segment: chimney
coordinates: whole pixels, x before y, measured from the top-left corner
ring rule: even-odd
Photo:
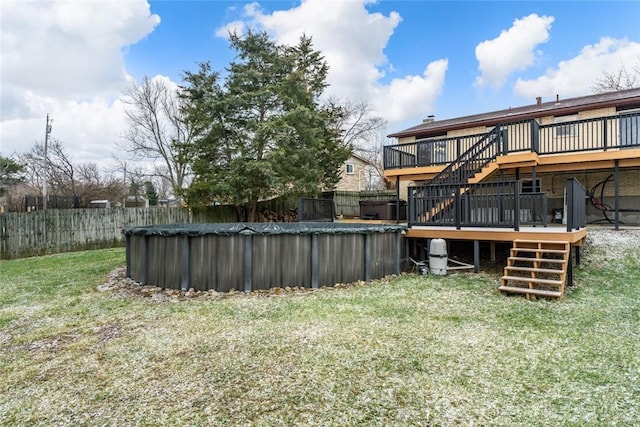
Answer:
[[[556,104],[559,104],[560,102],[559,94],[556,94]]]
[[[430,123],[435,121],[435,117],[434,115],[430,115],[426,117],[428,118],[423,119],[423,123]]]
[[[541,107],[542,102],[542,98],[540,97],[536,97],[536,102],[538,107]]]

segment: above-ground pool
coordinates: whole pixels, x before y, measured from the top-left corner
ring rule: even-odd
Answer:
[[[291,286],[312,288],[359,281],[368,281],[400,272],[401,236],[407,226],[386,224],[298,223],[232,223],[228,224],[183,224],[123,228],[126,239],[127,276],[140,283],[172,289],[227,292],[233,289],[246,292]]]

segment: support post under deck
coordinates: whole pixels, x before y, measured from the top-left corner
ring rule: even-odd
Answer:
[[[473,242],[474,248],[474,273],[479,273],[480,271],[480,267],[479,240],[474,240],[474,244]]]

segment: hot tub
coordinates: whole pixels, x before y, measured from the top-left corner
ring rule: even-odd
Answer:
[[[386,224],[296,223],[230,223],[226,224],[182,224],[125,228],[127,276],[144,285],[152,285],[171,289],[227,292],[233,289],[239,291],[265,290],[275,287],[294,286],[312,288],[362,280],[366,281],[400,273],[401,236],[407,226]]]

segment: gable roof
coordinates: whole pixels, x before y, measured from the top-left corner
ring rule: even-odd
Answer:
[[[561,100],[557,97],[554,101],[536,103],[536,104],[450,119],[426,122],[387,136],[397,138],[410,136],[425,137],[440,135],[447,131],[461,129],[476,126],[494,126],[501,123],[528,119],[551,115],[555,116],[573,114],[586,109],[604,108],[613,106],[622,107],[640,107],[640,87],[621,91],[609,92],[592,95]]]
[[[356,159],[367,165],[372,165],[372,162],[352,152],[347,160],[347,163],[351,158]]]

